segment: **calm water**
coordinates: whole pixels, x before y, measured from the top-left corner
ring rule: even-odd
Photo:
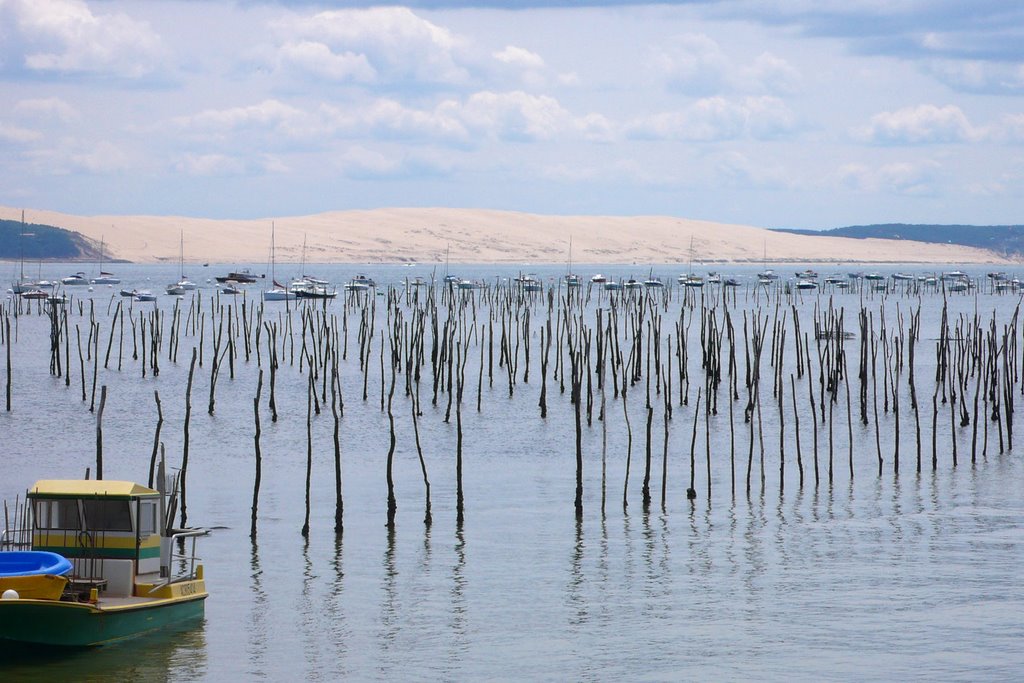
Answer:
[[[622,504],[627,442],[621,401],[608,394],[606,485],[602,511],[602,425],[584,423],[585,513],[581,525],[574,519],[575,454],[572,406],[548,374],[549,418],[539,418],[539,332],[546,308],[533,309],[530,378],[510,399],[504,370],[483,381],[481,412],[476,411],[479,346],[471,346],[464,410],[466,524],[455,526],[455,417],[445,424],[446,395],[431,406],[429,358],[424,373],[420,434],[432,486],[434,525],[423,527],[423,490],[408,401],[396,391],[398,520],[394,534],[385,529],[388,420],[380,408],[381,377],[377,361],[370,363],[369,400],[362,402],[355,338],[359,313],[350,313],[348,360],[343,363],[345,534],[333,534],[333,421],[329,410],[313,418],[314,456],[310,538],[302,538],[306,449],[306,376],[284,356],[278,379],[279,422],[262,406],[264,470],[257,545],[249,539],[256,362],[239,361],[233,381],[222,368],[214,417],[207,414],[210,362],[198,369],[193,394],[188,492],[189,522],[214,529],[200,545],[210,592],[204,624],[120,645],[76,653],[4,653],[3,680],[481,680],[761,680],[1019,680],[1024,674],[1024,591],[1020,579],[1024,550],[1024,469],[1018,448],[1000,454],[994,430],[985,456],[970,464],[971,428],[958,430],[960,465],[952,467],[948,408],[938,415],[939,468],[930,469],[931,414],[921,404],[926,466],[915,473],[913,417],[901,378],[901,473],[892,474],[893,415],[880,412],[886,471],[877,475],[874,427],[859,425],[854,394],[854,479],[849,478],[845,394],[835,410],[835,483],[827,484],[827,430],[819,428],[821,483],[813,483],[810,415],[800,415],[806,483],[798,487],[792,405],[786,392],[786,490],[779,487],[779,415],[769,387],[762,390],[766,466],[762,486],[755,448],[754,486],[749,497],[744,487],[748,435],[737,404],[737,486],[731,492],[728,406],[724,390],[705,445],[703,411],[697,432],[696,502],[685,500],[700,353],[690,348],[690,405],[676,407],[670,424],[667,502],[660,504],[663,419],[658,399],[653,424],[655,506],[645,515],[640,500],[646,426],[642,383],[628,394],[633,440],[628,510]],[[0,413],[4,450],[0,494],[11,501],[39,478],[77,477],[94,464],[94,417],[83,404],[74,340],[71,388],[48,373],[48,320],[27,315],[18,319],[12,413]],[[171,464],[181,461],[187,359],[197,339],[183,336],[177,365],[162,357],[160,377],[143,376],[128,347],[118,373],[116,335],[110,368],[99,373],[109,392],[103,421],[106,476],[145,481],[156,421],[153,390],[160,391],[165,419],[162,436]],[[917,361],[919,392],[931,397],[940,299],[927,295],[922,300],[922,340]],[[984,295],[950,297],[950,311],[1009,323],[1017,297]],[[328,266],[307,269],[342,283],[359,269],[385,283],[430,274],[431,266]],[[176,266],[122,266],[123,286],[160,289],[176,275]],[[461,276],[494,280],[520,271],[517,267],[452,266]],[[889,326],[918,303],[917,297],[891,296],[883,301]],[[110,290],[98,286],[93,295],[106,351]],[[796,300],[803,330],[811,329],[814,304],[828,306],[824,294]],[[854,328],[861,295],[837,294],[833,302],[846,308],[847,329]],[[579,271],[646,278],[649,268],[601,266]],[[228,268],[213,266],[188,273],[201,281]],[[677,299],[664,311],[666,332],[678,317]],[[565,269],[523,266],[547,279]],[[711,451],[711,497],[707,499],[706,447]],[[877,320],[883,298],[864,295]],[[89,330],[76,308],[70,324]],[[699,317],[687,337],[699,343]],[[847,347],[853,365],[859,347],[856,339]],[[44,276],[79,269],[46,267]],[[171,298],[158,302],[170,321]],[[797,398],[806,407],[806,377]],[[674,279],[678,268],[654,272]],[[342,301],[328,310],[342,316]],[[756,268],[730,269],[745,276]]]

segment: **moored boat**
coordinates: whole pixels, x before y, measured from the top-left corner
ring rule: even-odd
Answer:
[[[80,271],[74,274],[61,278],[61,283],[66,286],[80,286],[89,284],[89,282],[85,275],[85,273]]]
[[[5,546],[17,549],[0,551],[0,641],[51,646],[94,646],[141,635],[181,621],[202,619],[207,593],[202,568],[194,553],[195,538],[205,533],[202,529],[173,529],[170,523],[177,497],[127,481],[100,480],[45,480],[37,482],[27,494],[30,521],[27,527],[4,531]],[[178,540],[192,539],[192,551],[182,557]]]
[[[257,282],[258,278],[247,269],[240,271],[232,271],[226,276],[216,276],[215,278],[217,282],[222,284],[226,283],[239,284],[252,284]]]

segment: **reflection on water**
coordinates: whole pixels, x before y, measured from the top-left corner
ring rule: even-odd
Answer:
[[[61,649],[7,645],[0,646],[0,672],[4,681],[70,680],[97,682],[197,680],[205,677],[207,660],[203,620],[191,620],[166,628],[159,632],[123,642],[95,648],[67,648]]]
[[[849,469],[849,405],[844,391],[817,416],[799,415],[804,484],[800,486],[795,455],[796,422],[785,400],[785,433],[766,379],[761,414],[743,422],[744,395],[735,407],[735,436],[724,405],[697,427],[696,500],[686,500],[696,390],[669,421],[668,468],[653,467],[651,487],[665,486],[667,498],[655,511],[618,507],[628,451],[622,406],[608,394],[606,419],[584,428],[584,518],[574,516],[573,412],[548,368],[548,417],[537,415],[538,371],[510,397],[507,386],[483,380],[482,347],[471,353],[466,375],[480,379],[480,408],[463,415],[466,525],[454,525],[456,425],[444,420],[448,396],[423,403],[419,429],[431,479],[434,524],[428,528],[404,501],[419,501],[422,479],[410,416],[397,410],[394,481],[401,511],[393,530],[383,524],[389,427],[379,402],[380,309],[366,401],[358,365],[360,310],[354,307],[340,332],[351,347],[341,377],[347,398],[340,431],[345,475],[344,537],[334,534],[333,420],[329,412],[312,421],[314,451],[309,538],[300,540],[305,474],[305,376],[289,358],[302,324],[280,337],[281,366],[276,377],[280,420],[262,422],[263,478],[258,546],[248,537],[255,357],[218,382],[216,414],[192,413],[188,517],[198,524],[225,527],[200,545],[210,592],[205,625],[88,651],[5,654],[0,680],[493,680],[773,679],[786,680],[1014,679],[1024,668],[1024,587],[1019,577],[1024,548],[1024,464],[1014,451],[999,452],[998,435],[981,419],[977,463],[969,464],[970,429],[958,432],[959,467],[952,468],[949,406],[938,415],[938,468],[931,468],[931,418],[922,399],[923,471],[916,471],[916,439],[905,376],[900,375],[900,473],[894,471],[893,415],[880,406],[884,468],[879,477],[874,426],[853,422],[855,479]],[[21,340],[43,340],[14,346],[15,411],[0,417],[9,453],[0,486],[10,500],[37,478],[73,476],[94,463],[80,435],[94,433],[95,417],[81,401],[77,370],[70,389],[47,372],[47,320],[35,316],[19,319]],[[153,390],[159,389],[166,421],[162,434],[171,462],[182,452],[186,364],[164,359],[159,376],[143,379],[128,347],[123,371],[99,371],[107,388],[105,471],[145,480],[152,443]],[[642,390],[629,391],[634,458],[643,453]],[[921,352],[918,380],[922,397],[931,361]],[[194,398],[209,392],[209,371],[197,374]],[[637,502],[641,479],[635,466],[627,496]],[[934,330],[937,311],[926,306],[921,329]],[[267,320],[288,321],[284,307],[266,311]],[[806,322],[816,302],[810,299],[796,304]],[[691,348],[690,371],[698,380],[699,348]],[[974,304],[958,298],[951,303],[967,315]],[[535,363],[540,324],[531,324]],[[36,427],[34,414],[63,429]],[[1001,322],[1016,304],[999,302]],[[811,386],[821,407],[821,388],[815,375]],[[183,336],[181,359],[194,339]],[[542,320],[546,303],[530,311]]]

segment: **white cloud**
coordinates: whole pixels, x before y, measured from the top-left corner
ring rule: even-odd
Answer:
[[[389,179],[443,175],[451,172],[451,161],[426,154],[410,154],[406,152],[387,152],[356,145],[346,150],[335,159],[335,164],[343,174],[351,178],[363,180]]]
[[[542,69],[544,66],[544,60],[537,54],[516,46],[508,45],[502,51],[493,53],[495,59],[505,64],[519,67],[525,69]]]
[[[802,79],[800,72],[787,61],[769,52],[764,52],[757,57],[751,65],[739,70],[739,79],[748,90],[785,94],[791,94],[800,90]]]
[[[376,70],[370,65],[365,55],[351,52],[336,53],[323,43],[306,40],[287,42],[280,47],[277,54],[279,67],[291,67],[328,80],[363,82],[373,82],[377,76]]]
[[[13,13],[18,33],[27,46],[23,65],[32,71],[73,73],[92,72],[131,78],[138,78],[151,72],[156,68],[162,49],[160,38],[146,22],[136,20],[123,13],[95,14],[86,3],[80,0],[10,0],[9,6]]]
[[[174,123],[181,129],[203,133],[222,135],[253,129],[268,129],[298,137],[310,131],[310,117],[303,111],[274,99],[269,99],[255,105],[222,109],[209,109],[194,115],[174,119]]]
[[[1016,63],[990,62],[978,60],[931,60],[922,63],[922,70],[954,90],[968,92],[1000,94],[1018,94],[1024,90],[1024,64]]]
[[[25,157],[41,175],[68,175],[81,172],[94,175],[106,175],[130,170],[136,165],[132,155],[122,147],[106,141],[87,143],[71,140],[64,140],[60,148],[40,149],[25,153]]]
[[[794,187],[794,183],[789,179],[786,171],[782,167],[755,163],[745,155],[736,151],[730,151],[718,156],[714,164],[717,176],[725,183],[733,187],[767,189],[782,189]]]
[[[576,128],[576,122],[573,116],[552,97],[533,95],[520,91],[502,93],[483,91],[471,95],[463,104],[450,107],[468,128],[494,138],[525,141],[550,140],[559,134]]]
[[[220,154],[186,154],[174,163],[174,167],[176,171],[194,176],[204,176],[208,177],[241,175],[245,173],[246,167],[244,160]]]
[[[935,161],[928,160],[923,162],[896,162],[874,167],[862,164],[848,164],[840,167],[836,174],[839,185],[848,189],[868,193],[884,193],[917,196],[928,196],[936,194],[938,190],[938,175],[942,167]]]
[[[744,98],[739,101],[732,101],[720,96],[701,99],[684,109],[661,113],[635,120],[627,126],[627,131],[631,137],[642,139],[666,139],[707,142],[745,138],[769,139],[792,133],[796,130],[796,116],[779,98],[765,96]]]
[[[733,91],[756,93],[791,94],[799,90],[802,80],[800,72],[786,60],[770,52],[763,52],[749,64],[739,64],[729,57],[715,40],[704,34],[689,34],[677,38],[672,44],[655,50],[651,59],[652,67],[665,81],[670,88],[692,95],[709,95]]]
[[[964,143],[977,141],[985,137],[985,131],[974,127],[960,108],[954,105],[939,107],[928,104],[891,111],[887,111],[874,115],[866,127],[854,131],[855,137],[876,144],[896,144]]]
[[[79,118],[79,114],[76,109],[60,98],[52,97],[50,98],[28,99],[18,101],[14,107],[15,114],[23,118],[38,121],[42,119],[54,120],[65,124]]]
[[[326,48],[313,63],[322,66],[326,57],[342,55],[346,66],[360,65],[359,69],[346,72],[348,76],[365,78],[371,73],[381,82],[461,83],[467,79],[467,72],[459,62],[457,54],[463,41],[447,29],[423,19],[405,7],[376,7],[368,9],[348,9],[322,12],[307,16],[298,16],[276,23],[275,27],[283,39],[278,59],[287,63],[294,44],[309,43],[321,44]]]
[[[688,34],[677,38],[671,45],[655,50],[652,59],[653,68],[666,80],[670,87],[692,94],[706,94],[719,92],[725,88],[732,65],[717,43],[705,34]]]
[[[0,141],[5,142],[19,144],[24,144],[38,140],[43,136],[37,131],[17,126],[4,123],[0,120]]]

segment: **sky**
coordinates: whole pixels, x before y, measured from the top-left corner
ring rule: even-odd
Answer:
[[[697,0],[673,3],[428,0],[401,6],[346,2],[0,0],[0,205],[87,214],[135,214],[238,218],[303,215],[335,210],[436,206],[575,215],[661,215],[772,227],[823,228],[872,223],[1024,224],[1024,4],[1017,0]]]

